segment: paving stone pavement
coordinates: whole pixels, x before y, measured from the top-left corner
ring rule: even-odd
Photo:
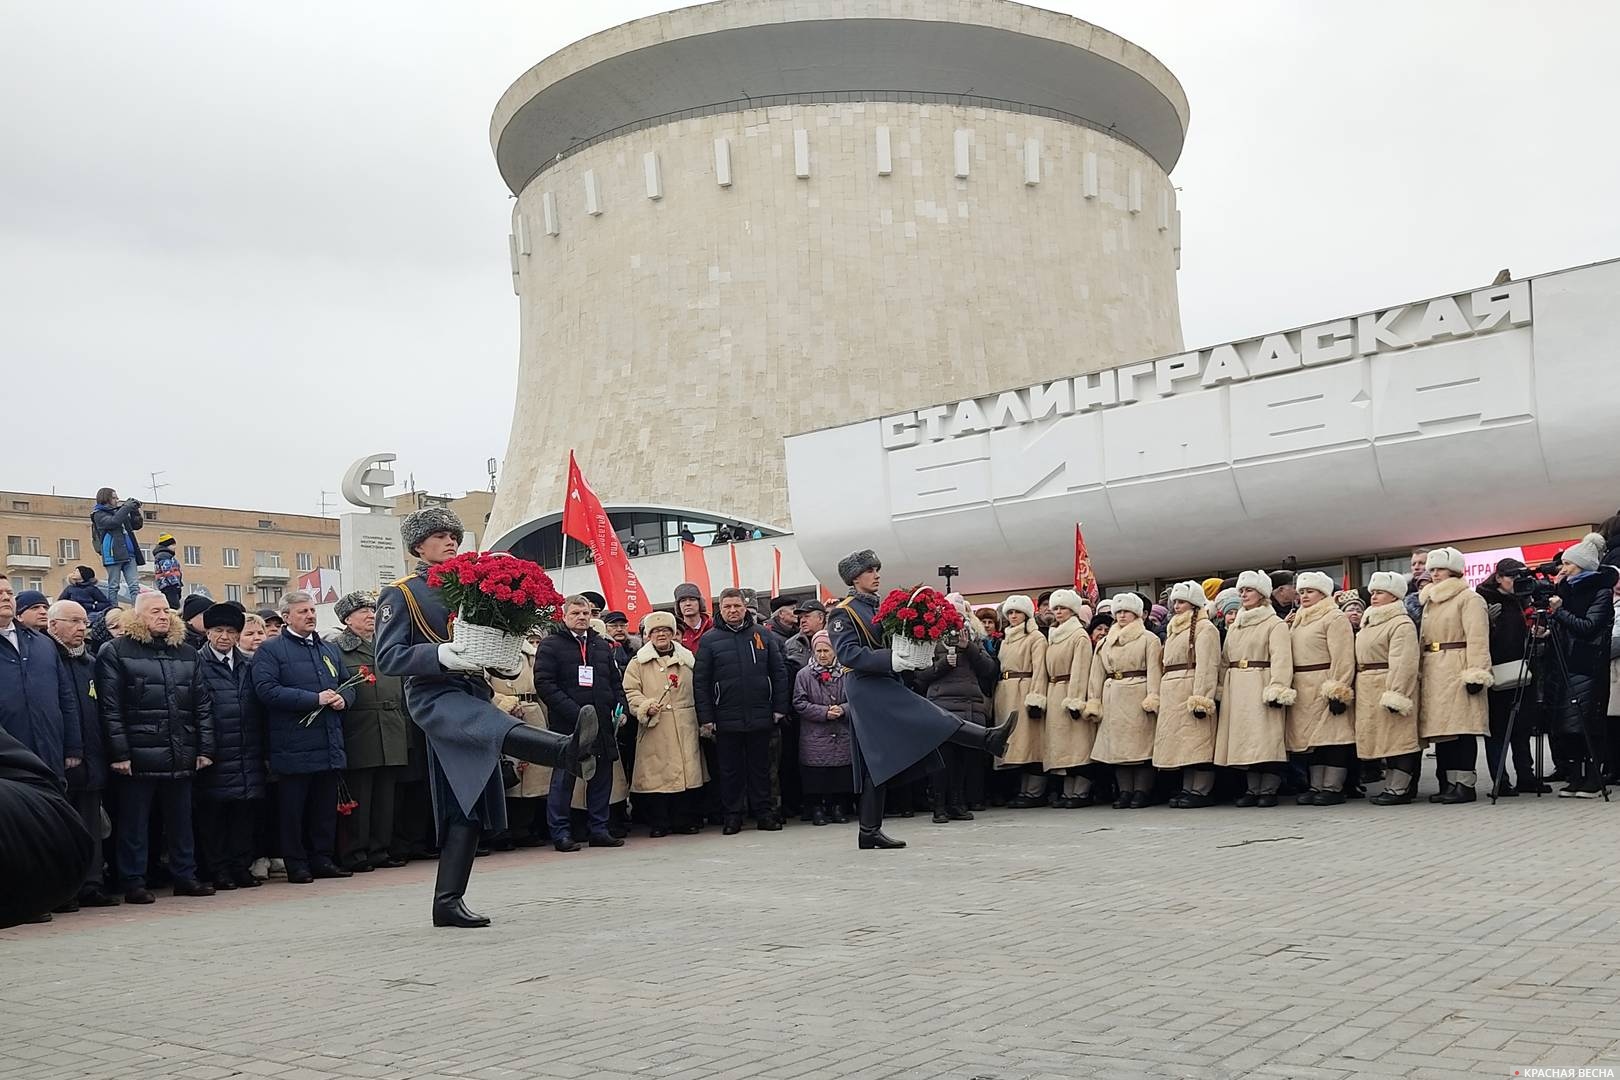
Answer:
[[[426,922],[432,863],[296,888],[278,882],[255,891],[60,916],[51,924],[0,931],[0,1080],[76,1078],[522,1078],[937,1077],[958,1080],[1173,1077],[1393,1078],[1510,1077],[1527,1066],[1620,1065],[1620,891],[1615,887],[1620,805],[1524,796],[1501,805],[1173,810],[989,811],[972,823],[890,822],[913,845],[903,852],[857,852],[853,826],[631,840],[623,850],[512,853],[479,860],[468,901],[497,920],[488,931],[433,930]]]

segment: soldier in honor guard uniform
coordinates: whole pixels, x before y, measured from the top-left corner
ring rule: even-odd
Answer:
[[[844,683],[852,730],[854,782],[859,795],[859,849],[904,848],[905,843],[883,834],[884,784],[891,780],[907,781],[945,767],[937,748],[948,742],[986,751],[993,757],[1002,757],[1017,722],[1016,713],[1000,726],[989,728],[957,717],[907,688],[898,673],[911,669],[902,656],[887,648],[877,621],[881,562],[870,549],[851,554],[839,562],[840,577],[853,590],[830,614],[829,632],[837,658],[847,669]]]
[[[427,737],[431,789],[438,828],[440,855],[432,915],[434,926],[482,927],[491,921],[466,909],[463,901],[482,828],[505,828],[505,805],[499,765],[502,754],[563,770],[588,779],[594,772],[598,724],[594,708],[583,706],[574,733],[566,735],[532,727],[495,707],[483,668],[463,658],[450,636],[448,611],[426,578],[429,567],[454,557],[465,533],[461,522],[448,508],[430,507],[411,514],[402,521],[401,532],[406,551],[422,560],[414,573],[383,589],[377,607],[376,664],[380,674],[404,677],[404,695],[411,717]]]

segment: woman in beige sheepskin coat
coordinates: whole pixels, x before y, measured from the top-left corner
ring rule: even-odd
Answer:
[[[1407,590],[1407,579],[1397,572],[1378,572],[1369,581],[1371,604],[1363,614],[1361,628],[1356,637],[1356,753],[1361,760],[1385,760],[1386,774],[1385,789],[1367,801],[1375,805],[1393,805],[1413,802],[1421,750],[1418,736],[1419,652],[1416,628],[1402,603]]]
[[[1186,581],[1174,586],[1170,596],[1172,611],[1162,655],[1163,667],[1152,760],[1156,769],[1181,769],[1182,788],[1168,803],[1172,808],[1199,808],[1211,805],[1215,774],[1213,765],[1217,720],[1215,696],[1220,677],[1221,649],[1220,632],[1207,618],[1205,593],[1196,582]]]
[[[1247,791],[1234,802],[1241,807],[1277,805],[1281,763],[1286,760],[1284,709],[1294,702],[1291,640],[1288,626],[1277,615],[1270,602],[1271,584],[1267,573],[1252,570],[1241,573],[1238,585],[1241,607],[1227,634],[1224,652],[1225,661],[1215,751],[1215,764],[1246,768]]]
[[[1463,553],[1450,547],[1430,550],[1427,563],[1432,581],[1421,590],[1419,737],[1427,744],[1434,744],[1442,788],[1429,801],[1450,804],[1475,801],[1478,737],[1489,733],[1487,689],[1492,685],[1487,604],[1463,579]]]
[[[1048,699],[1047,640],[1039,631],[1034,620],[1034,603],[1028,596],[1014,595],[1003,601],[1001,612],[1007,627],[998,655],[1002,670],[995,696],[995,720],[1002,724],[1011,716],[1022,714],[1024,718],[1015,729],[1004,756],[997,761],[997,768],[1019,768],[1024,770],[1020,793],[1007,804],[1011,808],[1029,808],[1042,805],[1046,782],[1041,760],[1044,749],[1044,717]]]
[[[1131,593],[1113,598],[1114,625],[1098,649],[1092,666],[1085,715],[1100,722],[1092,755],[1097,761],[1114,765],[1119,793],[1114,805],[1118,809],[1146,807],[1152,792],[1154,773],[1151,763],[1162,670],[1162,646],[1156,635],[1147,629],[1142,620],[1143,606],[1141,598]]]
[[[1295,584],[1301,605],[1289,619],[1295,698],[1285,717],[1285,742],[1289,753],[1309,754],[1309,789],[1295,800],[1301,805],[1337,805],[1345,802],[1343,791],[1353,759],[1355,715],[1350,706],[1354,698],[1355,660],[1354,634],[1349,619],[1332,599],[1333,580],[1324,573],[1313,571],[1298,574]]]
[[[1084,602],[1074,590],[1063,589],[1053,592],[1049,606],[1055,621],[1048,631],[1045,657],[1048,675],[1048,696],[1051,707],[1045,716],[1042,765],[1049,774],[1063,774],[1063,792],[1051,804],[1060,808],[1081,808],[1092,805],[1091,778],[1081,773],[1081,767],[1090,763],[1097,730],[1095,723],[1083,715],[1093,660],[1093,647],[1079,614]]]
[[[638,724],[631,790],[646,812],[652,837],[661,837],[671,832],[696,833],[701,817],[687,792],[698,792],[707,780],[693,695],[692,676],[695,659],[675,638],[676,620],[669,612],[652,612],[643,620],[642,631],[647,640],[625,669],[622,681],[630,714]]]

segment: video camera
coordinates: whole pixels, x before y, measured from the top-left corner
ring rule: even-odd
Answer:
[[[1548,612],[1556,586],[1556,578],[1559,568],[1557,563],[1550,562],[1537,567],[1526,567],[1515,571],[1512,576],[1514,584],[1513,594],[1526,600],[1533,611],[1540,613]]]

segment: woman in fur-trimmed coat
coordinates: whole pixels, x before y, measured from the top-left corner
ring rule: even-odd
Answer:
[[[1092,753],[1095,760],[1114,765],[1119,792],[1114,805],[1117,809],[1146,807],[1153,788],[1154,772],[1151,763],[1162,673],[1162,645],[1144,623],[1141,597],[1129,592],[1113,599],[1115,624],[1097,650],[1092,667],[1085,715],[1100,722]]]
[[[1434,744],[1441,788],[1429,801],[1448,804],[1475,802],[1478,737],[1489,733],[1487,690],[1492,683],[1489,647],[1489,618],[1485,602],[1463,579],[1464,560],[1461,551],[1448,547],[1429,551],[1427,567],[1432,581],[1420,591],[1421,635],[1419,734],[1425,744]]]
[[[1221,654],[1220,632],[1207,618],[1205,592],[1196,582],[1188,581],[1174,585],[1170,596],[1172,612],[1163,649],[1163,669],[1153,751],[1153,764],[1156,769],[1181,769],[1183,787],[1168,803],[1172,808],[1199,808],[1211,805],[1215,774],[1213,766],[1217,722],[1216,693],[1220,676]]]
[[[1247,789],[1235,802],[1235,806],[1276,806],[1280,780],[1279,765],[1286,760],[1285,709],[1294,703],[1291,637],[1288,626],[1277,615],[1270,601],[1271,586],[1269,574],[1253,570],[1241,573],[1238,584],[1241,607],[1228,630],[1224,648],[1225,661],[1215,751],[1215,764],[1246,769]]]
[[[1402,602],[1408,588],[1405,576],[1394,572],[1375,573],[1369,584],[1371,603],[1362,616],[1362,627],[1356,637],[1356,742],[1358,759],[1386,761],[1385,790],[1367,800],[1376,805],[1393,805],[1413,802],[1421,752],[1418,734],[1419,653],[1416,629]]]
[[[646,811],[652,837],[662,837],[670,832],[693,833],[700,831],[696,794],[707,780],[692,687],[694,656],[676,640],[677,622],[671,613],[655,611],[646,616],[640,627],[647,640],[625,668],[623,683],[628,709],[638,725],[631,789]]]
[[[1290,632],[1296,700],[1285,717],[1285,741],[1289,753],[1309,753],[1310,788],[1296,798],[1299,805],[1337,805],[1345,802],[1344,788],[1353,759],[1355,715],[1349,707],[1354,699],[1355,661],[1354,634],[1347,616],[1332,599],[1333,583],[1327,574],[1312,571],[1298,574],[1295,583],[1300,605],[1291,618]]]
[[[1050,773],[1063,774],[1063,793],[1052,802],[1058,808],[1081,808],[1092,805],[1091,778],[1080,771],[1090,763],[1097,730],[1095,723],[1083,715],[1093,661],[1093,647],[1079,613],[1084,603],[1074,590],[1063,589],[1053,592],[1049,605],[1055,621],[1048,632],[1046,655],[1048,694],[1052,706],[1044,721],[1043,767]]]
[[[1022,768],[1024,772],[1019,795],[1007,803],[1010,808],[1028,808],[1041,805],[1046,783],[1041,761],[1044,750],[1044,716],[1047,704],[1048,676],[1046,661],[1047,640],[1036,627],[1033,602],[1028,596],[1012,595],[1002,603],[1001,613],[1007,627],[998,656],[1002,670],[994,701],[995,719],[1004,723],[1009,717],[1022,714],[1024,718],[1015,729],[1004,756],[997,761],[997,768]]]

